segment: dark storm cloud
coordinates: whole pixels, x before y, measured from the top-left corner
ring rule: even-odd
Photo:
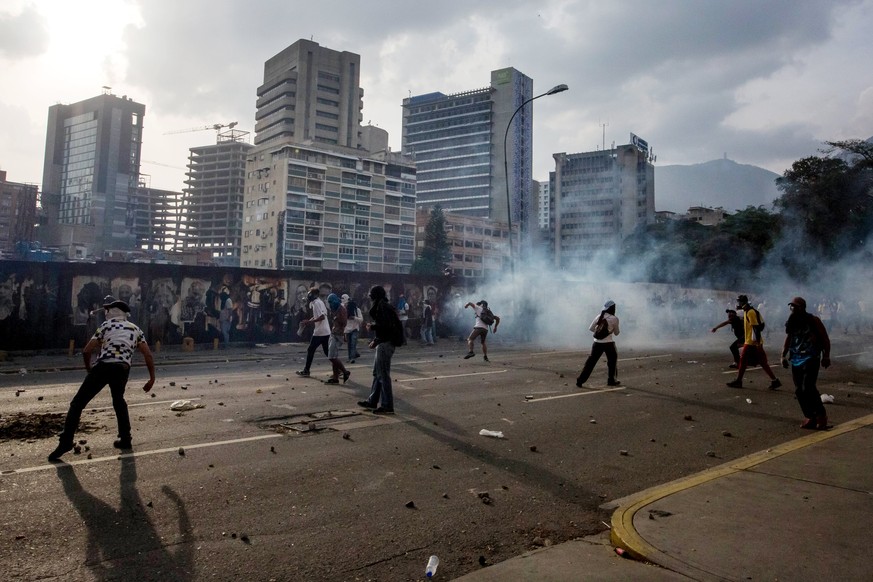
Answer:
[[[29,57],[36,56],[44,52],[48,45],[49,39],[45,23],[37,12],[32,6],[28,6],[17,14],[0,13],[0,56],[11,58]]]

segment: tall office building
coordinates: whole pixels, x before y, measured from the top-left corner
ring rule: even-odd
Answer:
[[[124,96],[118,97],[109,92],[71,105],[60,104],[49,107],[45,156],[44,161],[42,201],[48,223],[39,227],[39,235],[45,245],[72,248],[85,247],[89,256],[101,257],[105,250],[135,248],[136,238],[133,229],[135,192],[138,186],[143,122],[146,107]]]
[[[218,134],[216,144],[191,148],[190,151],[186,183],[181,202],[181,213],[185,218],[185,233],[184,248],[210,252],[215,263],[224,266],[239,266],[240,257],[247,154],[253,146],[246,142],[249,132],[232,129]]]
[[[36,217],[38,191],[36,184],[29,184],[7,181],[7,172],[0,169],[0,257],[14,254],[18,250],[16,247],[17,243],[30,243],[33,239],[33,234]]]
[[[171,251],[183,248],[185,233],[185,224],[182,220],[182,192],[171,191],[152,188],[141,181],[136,192],[134,207],[134,225],[133,229],[137,240],[137,249],[145,251]],[[127,253],[134,257],[139,257],[140,253]]]
[[[323,47],[313,41],[299,40],[265,62],[264,82],[257,90],[257,107],[254,145],[260,145],[293,142],[343,146],[356,149],[359,145],[363,91],[360,87],[360,56],[346,51],[340,52]]]
[[[409,97],[403,100],[402,152],[414,159],[417,169],[417,205],[426,211],[438,203],[445,211],[506,222],[508,218],[506,187],[504,168],[504,139],[506,135],[507,165],[513,224],[518,224],[524,231],[535,203],[532,191],[532,109],[529,105],[517,114],[507,136],[507,125],[516,109],[532,95],[533,80],[513,68],[492,71],[490,86],[448,95],[438,92]]]
[[[647,143],[631,133],[631,143],[604,150],[573,154],[559,153],[553,154],[557,169],[550,173],[550,202],[553,227],[550,231],[554,265],[560,268],[570,268],[591,259],[597,252],[617,249],[624,238],[628,236],[640,225],[654,223],[654,168]]]

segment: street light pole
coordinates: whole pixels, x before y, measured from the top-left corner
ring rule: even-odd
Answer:
[[[538,98],[562,92],[568,90],[567,84],[559,84],[552,88],[546,92],[526,100],[515,110],[508,123],[506,128],[503,145],[504,155],[504,170],[506,194],[509,243],[509,251],[511,272],[514,277],[514,262],[512,238],[512,209],[509,184],[507,145],[508,133],[515,116],[529,103]]]

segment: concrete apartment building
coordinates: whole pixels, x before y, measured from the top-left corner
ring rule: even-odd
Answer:
[[[36,211],[38,192],[37,185],[7,181],[7,171],[0,170],[0,257],[7,257],[17,252],[16,245],[19,241],[28,242],[33,241],[34,226],[37,219]]]
[[[247,142],[249,132],[232,129],[217,134],[216,144],[190,148],[187,176],[180,203],[180,212],[185,218],[185,235],[179,248],[210,254],[215,265],[240,267],[247,153],[254,147]]]
[[[178,192],[152,188],[141,182],[135,194],[134,209],[134,223],[133,230],[136,237],[136,248],[143,251],[171,251],[182,248],[182,242],[185,236],[185,228],[182,216],[182,204],[183,192]],[[141,253],[134,251],[126,254],[132,257],[140,257]],[[105,251],[103,258],[108,258]]]
[[[240,263],[241,267],[317,271],[328,269],[393,273],[407,273],[414,259],[415,201],[415,167],[407,157],[388,151],[388,133],[374,126],[361,127],[362,91],[359,85],[360,57],[353,53],[335,51],[301,39],[266,62],[263,85],[258,88],[255,147],[247,152]]]
[[[448,213],[508,222],[504,156],[504,138],[508,122],[518,107],[532,96],[533,80],[513,68],[491,71],[491,82],[487,87],[450,94],[435,92],[403,99],[402,152],[414,159],[417,169],[417,205],[428,212],[438,203]],[[526,107],[516,116],[507,138],[507,156],[513,224],[525,225],[529,223],[534,202],[531,190],[532,176],[532,108]]]
[[[590,260],[597,252],[617,249],[624,238],[628,236],[640,225],[654,223],[654,168],[647,143],[631,133],[631,143],[608,149],[576,154],[555,153],[556,170],[550,173],[551,238],[550,246],[555,267],[570,268]]]
[[[146,107],[124,96],[118,97],[110,93],[108,89],[104,94],[69,105],[60,104],[49,107],[41,198],[46,222],[39,226],[37,236],[44,245],[69,249],[71,259],[74,252],[100,257],[105,250],[136,248],[136,237],[133,229],[136,190],[139,182],[143,121]]]
[[[392,273],[407,273],[414,259],[415,191],[415,169],[398,154],[370,154],[350,149],[343,151],[299,144],[287,144],[253,149],[248,156],[241,260],[241,267],[318,271],[327,269]]]
[[[356,149],[359,145],[364,91],[360,87],[360,56],[346,51],[341,52],[322,47],[317,43],[301,39],[266,61],[264,68],[264,82],[257,90],[257,106],[254,144],[257,146],[293,142],[298,143],[309,142],[322,145],[336,145]]]

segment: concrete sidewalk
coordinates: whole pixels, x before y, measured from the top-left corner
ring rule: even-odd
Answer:
[[[873,569],[867,556],[873,537],[873,414],[823,431],[811,432],[790,442],[608,504],[616,509],[612,518],[611,546],[594,539],[578,540],[528,553],[456,579],[468,582],[527,580],[556,582],[618,580],[695,580],[699,581],[782,580],[873,580]],[[619,558],[612,546],[626,550],[634,559]]]

